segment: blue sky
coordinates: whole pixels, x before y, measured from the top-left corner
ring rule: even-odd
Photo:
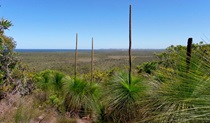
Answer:
[[[11,20],[14,26],[8,31],[6,31],[6,34],[14,38],[17,43],[17,49],[71,49],[75,48],[75,36],[78,32],[79,38],[78,48],[83,49],[91,49],[91,38],[94,37],[94,45],[96,49],[105,48],[128,48],[128,25],[129,5],[132,4],[132,12],[133,10],[132,19],[132,34],[133,48],[143,49],[152,48],[159,48],[157,49],[165,48],[171,45],[186,45],[188,37],[193,37],[194,43],[198,43],[203,39],[209,44],[210,32],[210,0],[0,0],[1,7],[0,8],[0,16],[5,18]]]

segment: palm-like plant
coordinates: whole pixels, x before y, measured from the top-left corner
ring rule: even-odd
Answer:
[[[70,77],[69,77],[62,73],[58,71],[48,70],[47,70],[40,72],[40,73],[35,76],[34,75],[35,84],[36,84],[38,89],[40,89],[42,93],[40,93],[42,96],[41,100],[46,101],[48,99],[55,97],[59,99],[61,101],[62,101],[64,97],[63,88],[64,81],[70,80]],[[59,102],[60,105],[63,102]]]
[[[132,78],[131,72],[132,72],[132,46],[132,34],[131,36],[132,29],[131,24],[132,26],[132,7],[130,4],[129,13],[129,70],[128,74],[126,73],[121,73],[117,75],[111,83],[107,86],[107,91],[106,89],[107,94],[105,95],[106,99],[105,101],[107,106],[107,115],[110,116],[112,121],[117,122],[122,122],[126,123],[129,122],[133,122],[136,120],[138,112],[138,105],[137,103],[142,96],[143,98],[144,92],[145,94],[146,87],[142,80],[140,79]]]
[[[66,111],[68,111],[78,116],[90,115],[91,116],[92,114],[97,112],[98,108],[97,103],[99,95],[99,89],[97,84],[95,83],[88,83],[85,81],[79,79],[75,79],[75,80],[66,81],[65,84],[64,88],[65,96],[65,102]]]
[[[0,33],[3,33],[4,30],[9,29],[9,27],[13,26],[12,25],[11,21],[6,20],[2,18],[0,22]]]
[[[39,88],[43,90],[44,91],[49,91],[50,90],[49,87],[50,84],[53,80],[54,75],[53,77],[53,71],[49,70],[45,70],[47,71],[43,71],[39,73],[39,74],[34,77],[34,79],[38,87]]]
[[[143,122],[164,122],[162,123],[169,122],[210,122],[210,94],[209,89],[210,85],[209,68],[210,68],[209,61],[210,60],[208,56],[209,46],[194,46],[190,64],[189,68],[186,67],[185,53],[180,50],[179,54],[175,55],[173,62],[171,62],[169,66],[165,67],[166,66],[161,66],[157,72],[158,76],[162,76],[164,79],[164,81],[158,82],[159,86],[157,86],[152,95],[142,102],[146,104],[142,110],[144,111],[145,119],[141,120]],[[190,70],[186,73],[186,69]]]
[[[51,82],[52,88],[53,91],[54,89],[54,92],[61,94],[62,94],[62,90],[64,83],[64,79],[67,78],[65,74],[58,71],[54,71],[53,74],[54,78],[53,76],[53,81]]]
[[[137,117],[139,114],[137,108],[138,110],[138,101],[145,96],[146,92],[146,86],[143,81],[140,77],[136,78],[133,77],[131,82],[129,83],[128,84],[129,78],[127,73],[119,73],[119,74],[115,76],[114,81],[111,82],[107,85],[106,90],[105,100],[107,108],[107,113],[108,117],[111,117],[111,120],[114,122],[123,122],[125,123],[130,122],[134,122]]]
[[[65,74],[58,71],[48,70],[46,70],[41,72],[36,76],[34,78],[37,84],[38,88],[42,89],[43,90],[48,92],[57,93],[61,94],[62,93],[62,89],[64,84],[64,81],[70,80],[70,78],[66,75]]]

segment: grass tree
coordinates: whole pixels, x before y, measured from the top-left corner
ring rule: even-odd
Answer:
[[[65,102],[66,111],[70,112],[72,115],[81,116],[89,115],[91,116],[95,113],[96,113],[98,109],[97,104],[98,99],[99,95],[99,89],[97,84],[93,83],[91,84],[83,80],[77,79],[74,80],[66,81],[64,88],[65,95],[66,95],[64,104]]]
[[[99,90],[98,85],[94,83],[91,81],[91,83],[89,83],[82,79],[78,78],[77,77],[77,47],[78,37],[76,33],[76,41],[75,60],[75,79],[66,81],[63,90],[65,93],[65,99],[64,103],[66,110],[66,111],[71,113],[71,115],[79,116],[81,117],[86,115],[93,116],[93,115],[96,116],[96,113],[98,109],[97,103],[99,95]],[[91,68],[91,80],[92,80],[93,58],[93,38],[92,41],[92,49]]]
[[[48,70],[46,70],[41,72],[35,76],[34,77],[35,83],[38,89],[40,89],[45,92],[46,96],[52,95],[56,95],[60,97],[63,97],[63,93],[62,90],[64,83],[65,80],[68,79],[66,80],[71,79],[68,76],[63,73],[62,73],[58,71]]]
[[[156,70],[156,75],[161,76],[165,78],[155,84],[153,93],[148,98],[143,101],[144,106],[142,110],[145,118],[140,122],[161,122],[165,123],[172,122],[209,122],[210,113],[210,94],[209,89],[210,85],[209,68],[210,69],[208,52],[210,51],[210,47],[207,45],[192,45],[192,53],[190,59],[190,63],[188,60],[186,66],[186,50],[176,50],[180,48],[175,47],[172,49],[176,49],[172,54],[170,51],[168,58],[174,58],[173,62],[170,62],[170,66],[160,65],[157,71]],[[167,60],[164,62],[169,62]],[[172,57],[169,56],[172,55]]]
[[[131,41],[131,6],[130,4],[129,15],[129,69],[128,73],[124,72],[117,74],[109,84],[107,84],[106,91],[106,98],[105,100],[107,108],[106,110],[107,114],[108,120],[111,120],[113,122],[125,122],[123,123],[131,122],[135,122],[135,121],[139,114],[138,109],[139,108],[138,101],[142,98],[143,98],[146,93],[146,89],[147,89],[146,85],[141,77],[132,77],[131,72],[131,46],[132,42]]]
[[[125,123],[130,122],[135,122],[136,118],[140,115],[138,111],[139,105],[138,106],[138,101],[142,99],[146,94],[147,87],[142,78],[140,77],[132,77],[132,80],[129,85],[129,78],[127,73],[125,72],[121,72],[123,73],[118,73],[108,85],[107,83],[105,98],[106,109],[108,120],[109,120],[113,122],[121,122]]]

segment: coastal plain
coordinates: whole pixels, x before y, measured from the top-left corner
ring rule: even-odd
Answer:
[[[29,67],[29,69],[37,72],[48,69],[61,71],[67,74],[72,75],[74,74],[75,58],[75,52],[71,51],[72,52],[48,52],[44,51],[46,52],[18,52],[18,55],[22,62]],[[128,50],[95,50],[94,53],[94,70],[105,71],[113,69],[120,69],[120,70],[129,68],[128,67]],[[132,53],[132,64],[133,70],[135,70],[137,65],[139,65],[145,62],[152,61],[158,58],[153,54],[161,52],[164,50],[133,50]],[[90,72],[91,62],[91,51],[80,51],[78,52],[77,63],[77,72],[81,74],[85,74]]]

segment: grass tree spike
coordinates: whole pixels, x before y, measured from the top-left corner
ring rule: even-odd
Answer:
[[[78,33],[76,33],[76,43],[75,56],[75,78],[76,80],[77,72],[77,61],[78,49],[77,50],[78,44]]]
[[[192,50],[192,43],[193,39],[191,38],[188,39],[187,50],[186,63],[186,71],[188,72],[190,68],[190,62]]]
[[[94,42],[92,37],[92,46],[91,59],[91,84],[93,81],[93,68],[94,54]]]
[[[131,16],[132,12],[132,7],[130,4],[129,15],[129,84],[130,84],[132,79],[131,76],[131,72],[132,68],[131,70],[132,64],[131,60],[132,54],[131,48],[132,44],[132,35],[131,37],[132,30],[132,26],[131,28],[132,24],[132,14]]]

